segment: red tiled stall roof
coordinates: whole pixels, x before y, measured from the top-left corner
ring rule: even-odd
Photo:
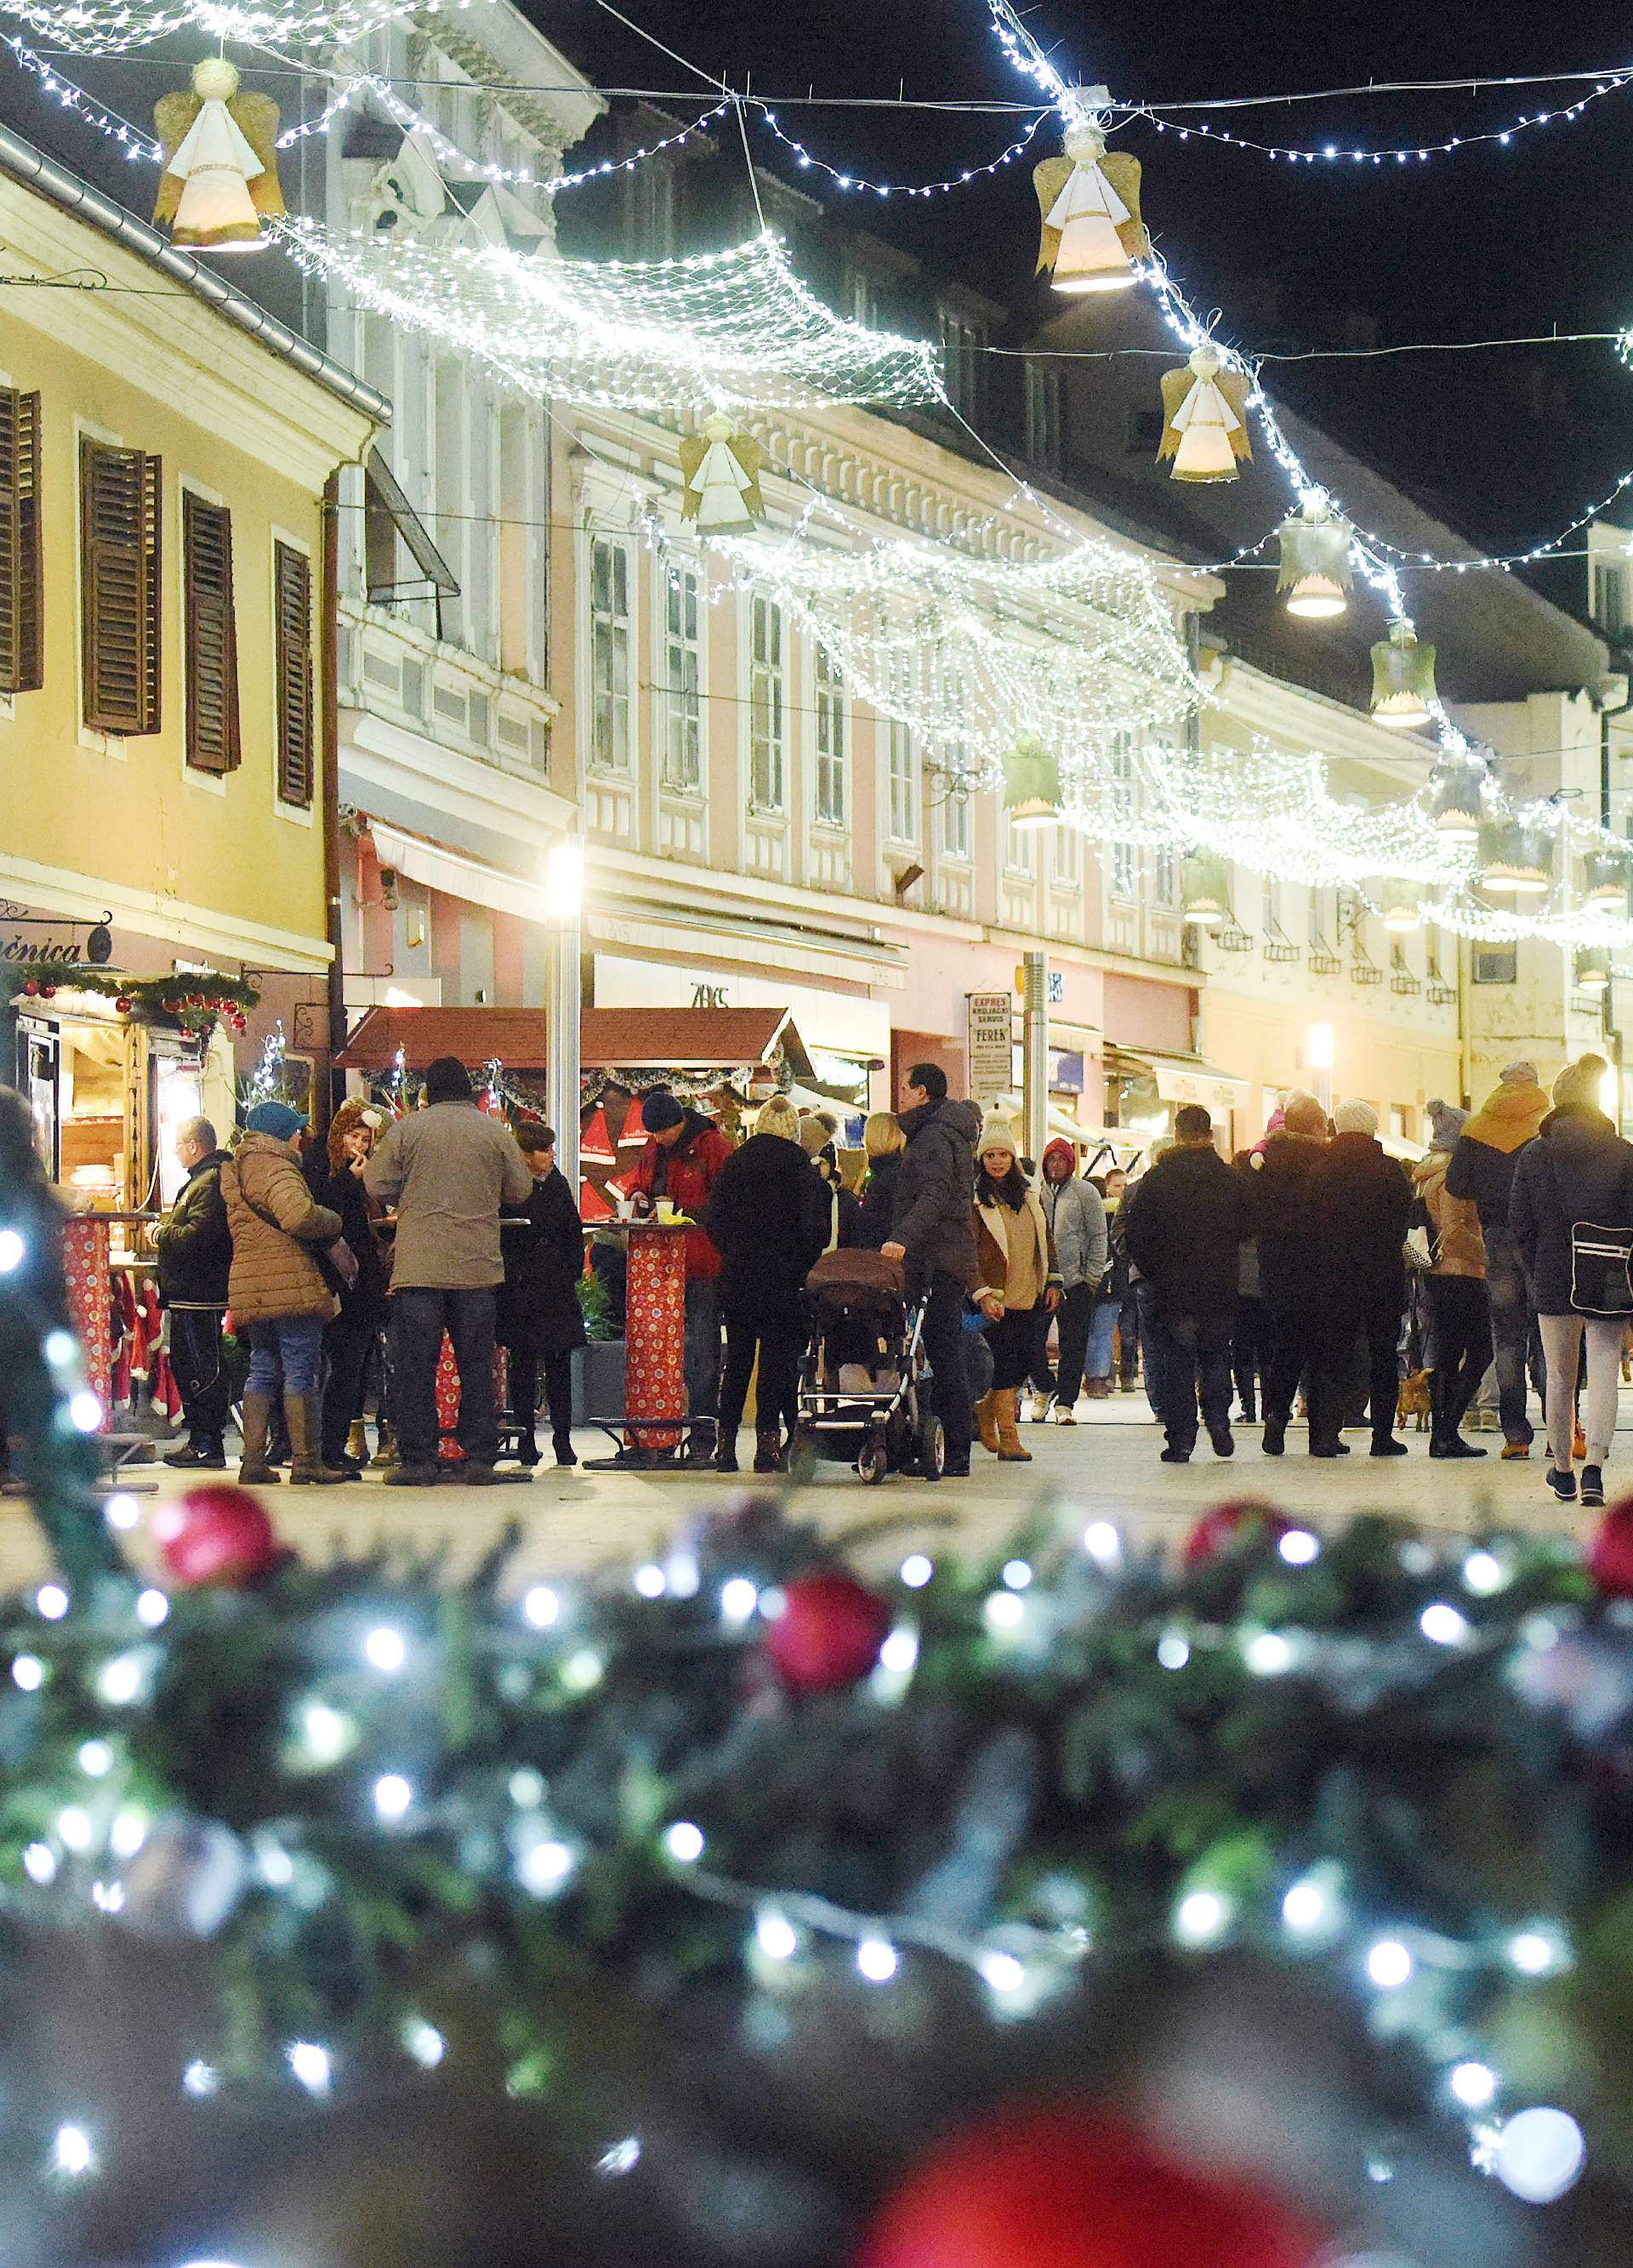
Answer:
[[[771,1060],[780,1043],[795,1071],[809,1073],[810,1062],[785,1010],[772,1008],[638,1008],[584,1010],[581,1020],[580,1058],[585,1067],[689,1071],[751,1067]],[[401,1048],[406,1069],[420,1072],[438,1057],[453,1056],[474,1070],[496,1058],[511,1071],[544,1070],[548,1062],[548,1020],[540,1011],[481,1008],[374,1007],[365,1012],[337,1059],[338,1067],[378,1072],[393,1068]]]

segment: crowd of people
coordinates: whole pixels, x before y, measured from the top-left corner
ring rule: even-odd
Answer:
[[[665,1087],[643,1097],[644,1148],[624,1186],[632,1218],[670,1205],[685,1220],[684,1462],[733,1473],[751,1386],[755,1393],[755,1472],[782,1470],[795,1425],[807,1276],[825,1251],[866,1246],[900,1267],[905,1296],[923,1302],[923,1340],[950,1475],[967,1474],[975,1443],[1002,1461],[1026,1461],[1022,1414],[1075,1425],[1078,1403],[1144,1388],[1171,1465],[1188,1462],[1204,1430],[1217,1456],[1234,1454],[1234,1423],[1262,1421],[1264,1454],[1278,1458],[1301,1410],[1314,1458],[1347,1454],[1342,1432],[1366,1416],[1374,1457],[1407,1454],[1397,1425],[1402,1379],[1426,1381],[1431,1458],[1482,1457],[1463,1425],[1490,1381],[1507,1459],[1531,1454],[1530,1386],[1543,1395],[1555,1495],[1599,1503],[1615,1425],[1633,1248],[1633,1151],[1598,1107],[1603,1061],[1592,1056],[1562,1071],[1548,1099],[1531,1063],[1511,1064],[1478,1116],[1431,1103],[1431,1147],[1410,1172],[1386,1152],[1372,1106],[1290,1092],[1262,1142],[1227,1162],[1206,1109],[1186,1105],[1143,1174],[1080,1174],[1072,1144],[1053,1140],[1034,1169],[1008,1116],[954,1097],[936,1063],[908,1071],[901,1109],[868,1117],[860,1190],[842,1178],[835,1118],[773,1095],[742,1144]],[[505,1349],[512,1453],[521,1471],[539,1464],[536,1410],[548,1413],[556,1463],[573,1464],[571,1351],[583,1344],[584,1232],[548,1125],[504,1123],[480,1109],[465,1067],[447,1057],[427,1069],[420,1108],[397,1119],[358,1099],[337,1109],[322,1146],[306,1152],[306,1120],[285,1102],[257,1103],[229,1155],[205,1119],[183,1126],[176,1147],[188,1178],[155,1242],[189,1438],[172,1464],[221,1469],[231,1398],[221,1351],[224,1314],[247,1344],[241,1478],[274,1481],[285,1439],[295,1484],[355,1478],[368,1454],[360,1418],[377,1377],[385,1478],[394,1485],[429,1485],[443,1474],[437,1373],[445,1335],[460,1379],[457,1471],[474,1485],[501,1477],[495,1348]]]

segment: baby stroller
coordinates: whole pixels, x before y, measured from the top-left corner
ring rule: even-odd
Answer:
[[[822,1256],[805,1279],[812,1327],[799,1370],[797,1418],[790,1454],[791,1472],[808,1478],[819,1460],[851,1462],[864,1483],[876,1485],[890,1471],[921,1474],[926,1480],[940,1480],[945,1462],[942,1422],[929,1410],[925,1389],[929,1372],[923,1349],[923,1300],[907,1299],[901,1265],[870,1249],[838,1249]]]

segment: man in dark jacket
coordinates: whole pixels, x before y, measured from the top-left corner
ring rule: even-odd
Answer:
[[[1210,1115],[1202,1106],[1186,1105],[1175,1116],[1175,1141],[1141,1180],[1125,1203],[1123,1234],[1129,1257],[1151,1292],[1151,1330],[1147,1359],[1156,1361],[1155,1398],[1166,1438],[1162,1462],[1188,1462],[1196,1441],[1198,1398],[1215,1454],[1229,1458],[1235,1446],[1230,1428],[1232,1322],[1238,1289],[1239,1244],[1250,1231],[1243,1183],[1214,1148]]]
[[[913,1065],[906,1075],[901,1125],[907,1139],[897,1184],[891,1239],[881,1248],[886,1256],[907,1264],[912,1283],[928,1289],[923,1339],[934,1378],[934,1405],[944,1428],[948,1476],[967,1476],[973,1430],[972,1407],[963,1359],[962,1324],[967,1299],[975,1282],[976,1262],[974,1219],[974,1145],[981,1125],[981,1111],[973,1101],[949,1100],[945,1071],[931,1062]]]
[[[539,1370],[541,1362],[556,1465],[570,1468],[578,1462],[571,1437],[571,1352],[587,1341],[577,1285],[584,1271],[584,1236],[577,1205],[555,1161],[555,1130],[537,1121],[524,1121],[516,1127],[516,1139],[533,1178],[533,1194],[522,1205],[505,1207],[500,1221],[504,1278],[497,1302],[498,1338],[507,1353],[507,1384],[519,1465],[531,1470],[541,1462],[536,1437]]]
[[[666,1197],[695,1224],[685,1234],[685,1336],[684,1366],[690,1426],[684,1454],[688,1464],[707,1464],[714,1458],[721,1366],[720,1254],[701,1224],[720,1171],[732,1152],[732,1145],[719,1127],[661,1087],[642,1097],[643,1121],[649,1137],[627,1185],[643,1212]]]
[[[1504,1459],[1527,1457],[1534,1434],[1527,1412],[1527,1366],[1535,1321],[1535,1307],[1519,1246],[1509,1224],[1511,1196],[1519,1159],[1537,1136],[1549,1106],[1534,1064],[1522,1058],[1504,1068],[1498,1085],[1478,1114],[1467,1120],[1453,1150],[1445,1182],[1447,1196],[1475,1201],[1485,1241],[1487,1288],[1495,1352]],[[1546,1386],[1539,1356],[1539,1377]]]
[[[1328,1142],[1327,1114],[1314,1095],[1295,1091],[1284,1106],[1284,1125],[1252,1153],[1249,1191],[1268,1345],[1263,1382],[1264,1451],[1280,1457],[1301,1379],[1305,1379],[1313,1426],[1320,1395],[1320,1311],[1315,1271],[1309,1196],[1310,1176]]]
[[[1343,1393],[1357,1338],[1365,1344],[1374,1458],[1403,1455],[1407,1446],[1394,1437],[1399,1391],[1399,1345],[1406,1295],[1404,1246],[1413,1201],[1409,1178],[1377,1141],[1378,1113],[1367,1101],[1356,1100],[1342,1103],[1335,1115],[1335,1137],[1310,1174],[1309,1193],[1321,1319],[1322,1377],[1319,1403],[1312,1409],[1311,1454],[1328,1458],[1342,1454],[1339,1435]]]
[[[174,1152],[188,1176],[172,1209],[155,1232],[160,1300],[169,1316],[169,1355],[188,1427],[188,1443],[166,1457],[167,1465],[217,1470],[224,1469],[224,1435],[230,1405],[229,1386],[222,1355],[222,1323],[233,1248],[218,1176],[226,1154],[218,1148],[216,1128],[203,1116],[184,1121],[175,1138]]]

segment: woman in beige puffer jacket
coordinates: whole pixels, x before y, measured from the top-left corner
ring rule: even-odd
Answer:
[[[221,1170],[221,1189],[234,1243],[228,1297],[235,1329],[247,1338],[252,1355],[243,1404],[244,1454],[239,1478],[250,1484],[268,1484],[278,1478],[266,1459],[267,1436],[275,1396],[281,1391],[293,1454],[292,1484],[345,1477],[323,1468],[319,1455],[323,1329],[339,1307],[316,1262],[313,1248],[330,1245],[342,1233],[340,1215],[316,1204],[298,1163],[298,1138],[307,1121],[284,1103],[267,1102],[251,1110],[239,1150]]]

